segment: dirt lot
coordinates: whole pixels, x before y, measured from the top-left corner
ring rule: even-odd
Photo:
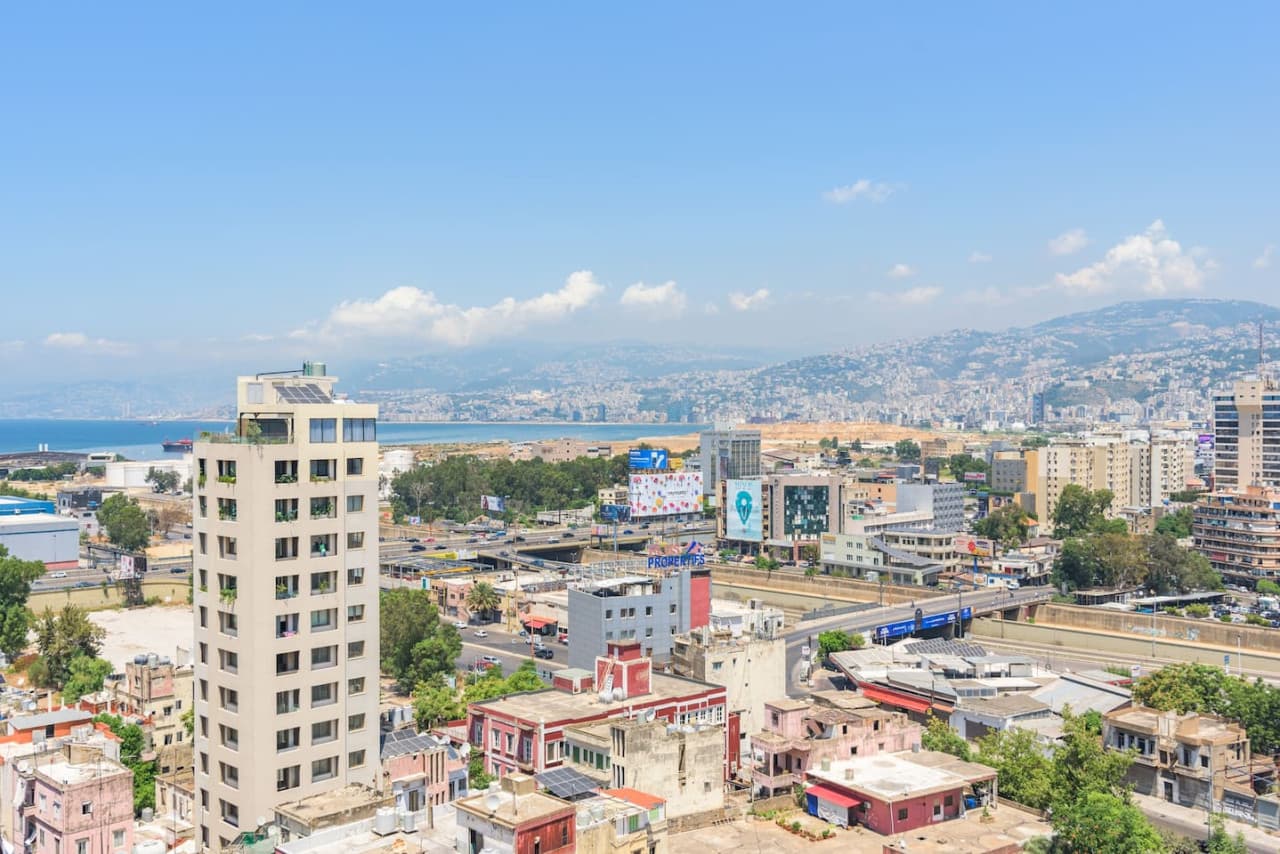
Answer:
[[[107,630],[102,657],[121,670],[126,662],[132,659],[134,655],[153,652],[161,656],[176,657],[179,646],[184,651],[178,660],[189,660],[194,634],[192,608],[184,604],[180,606],[157,606],[127,610],[110,610],[91,612],[88,618]]]

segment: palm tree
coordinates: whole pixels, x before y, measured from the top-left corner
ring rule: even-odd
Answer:
[[[466,603],[468,610],[477,615],[481,616],[482,621],[488,621],[493,613],[499,609],[501,600],[499,595],[492,585],[487,582],[481,581],[474,584],[467,594]]]

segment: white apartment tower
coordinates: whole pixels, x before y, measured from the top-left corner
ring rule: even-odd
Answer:
[[[326,376],[323,363],[307,363],[301,371],[238,378],[235,432],[199,438],[195,445],[194,551],[196,819],[202,850],[221,850],[271,817],[274,806],[354,783],[373,786],[377,775],[379,738],[378,703],[379,651],[376,405],[354,403],[333,393],[336,378]]]

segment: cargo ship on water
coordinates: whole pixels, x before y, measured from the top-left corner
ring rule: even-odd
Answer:
[[[166,440],[162,442],[162,449],[166,452],[190,452],[193,447],[193,443],[192,439],[186,438],[176,440]]]

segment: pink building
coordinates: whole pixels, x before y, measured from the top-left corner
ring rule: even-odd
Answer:
[[[395,797],[397,808],[413,812],[423,809],[427,804],[440,805],[468,795],[467,780],[467,764],[461,753],[448,739],[408,729],[389,732],[384,740],[381,752],[381,766],[385,791],[391,791]]]
[[[133,849],[133,773],[98,750],[82,744],[68,744],[58,751],[32,757],[32,772],[24,787],[22,804],[19,808],[23,823],[26,854],[112,854]]]
[[[814,693],[809,700],[785,699],[764,703],[765,728],[751,737],[753,787],[764,796],[791,791],[792,787],[803,781],[806,770],[818,766],[824,759],[830,761],[910,750],[920,746],[922,727],[899,712],[885,710],[867,698],[850,692],[827,691]]]

